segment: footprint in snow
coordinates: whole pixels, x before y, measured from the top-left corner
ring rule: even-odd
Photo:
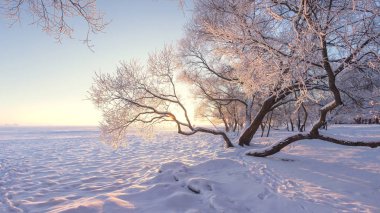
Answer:
[[[257,196],[259,199],[264,200],[268,198],[272,194],[266,187],[264,191],[264,192],[259,193]]]

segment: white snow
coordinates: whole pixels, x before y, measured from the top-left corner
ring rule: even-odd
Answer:
[[[306,140],[294,143],[276,155],[265,158],[258,158],[245,156],[246,148],[224,149],[221,138],[203,134],[186,137],[169,131],[161,132],[150,141],[146,141],[137,134],[130,134],[130,146],[116,151],[98,142],[98,131],[94,128],[22,128],[0,128],[0,212],[189,212],[362,212],[380,212],[380,148],[373,149],[364,147],[347,147],[317,140]],[[380,125],[347,125],[332,127],[322,134],[330,134],[366,140],[380,140]],[[255,138],[254,148],[262,148],[279,139],[294,133],[283,131],[274,131],[271,138]]]
[[[356,141],[375,142],[379,142],[380,140],[380,132],[379,125],[363,125],[353,124],[351,125],[339,125],[337,126],[341,128],[336,128],[328,129],[328,131],[321,131],[321,134],[325,136],[332,136],[339,139],[351,141]]]

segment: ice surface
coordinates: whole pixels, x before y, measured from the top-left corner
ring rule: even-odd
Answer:
[[[128,147],[116,151],[98,142],[98,133],[96,128],[22,128],[0,128],[0,212],[194,212],[285,212],[364,212],[380,212],[380,150],[361,147],[346,147],[317,140],[306,140],[292,144],[276,155],[265,158],[257,158],[245,156],[246,148],[223,149],[220,138],[202,134],[190,137],[182,136],[170,131],[160,132],[152,141],[146,141],[137,134],[131,134]],[[336,126],[323,133],[365,140],[380,140],[380,125]],[[274,131],[271,138],[255,138],[254,147],[261,148],[291,133],[283,131]]]

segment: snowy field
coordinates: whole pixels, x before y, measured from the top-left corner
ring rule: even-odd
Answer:
[[[100,143],[96,128],[4,128],[0,129],[0,212],[166,212],[341,212],[380,212],[380,149],[346,147],[315,140],[301,141],[290,146],[280,153],[266,158],[257,158],[245,156],[246,148],[223,149],[220,138],[202,134],[189,137],[181,136],[169,131],[161,132],[155,137],[148,141],[136,134],[129,135],[129,146],[116,151]],[[345,137],[373,140],[380,140],[380,125],[336,126],[323,133]],[[255,138],[256,143],[252,148],[260,148],[292,133],[277,131],[269,138]]]

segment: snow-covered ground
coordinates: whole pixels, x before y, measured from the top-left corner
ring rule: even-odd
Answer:
[[[245,156],[246,148],[223,149],[220,138],[202,134],[189,137],[181,136],[169,131],[161,132],[148,141],[136,134],[130,134],[128,147],[116,151],[98,142],[98,132],[95,128],[18,128],[0,128],[0,212],[166,212],[330,212],[380,212],[380,148],[374,149],[358,147],[346,147],[315,140],[307,140],[295,143],[276,155],[265,158],[257,158]],[[336,126],[323,133],[353,138],[366,138],[370,140],[380,140],[380,125],[351,125],[347,126]],[[260,148],[292,133],[281,131],[275,131],[270,138],[255,138],[256,143],[252,148]]]

